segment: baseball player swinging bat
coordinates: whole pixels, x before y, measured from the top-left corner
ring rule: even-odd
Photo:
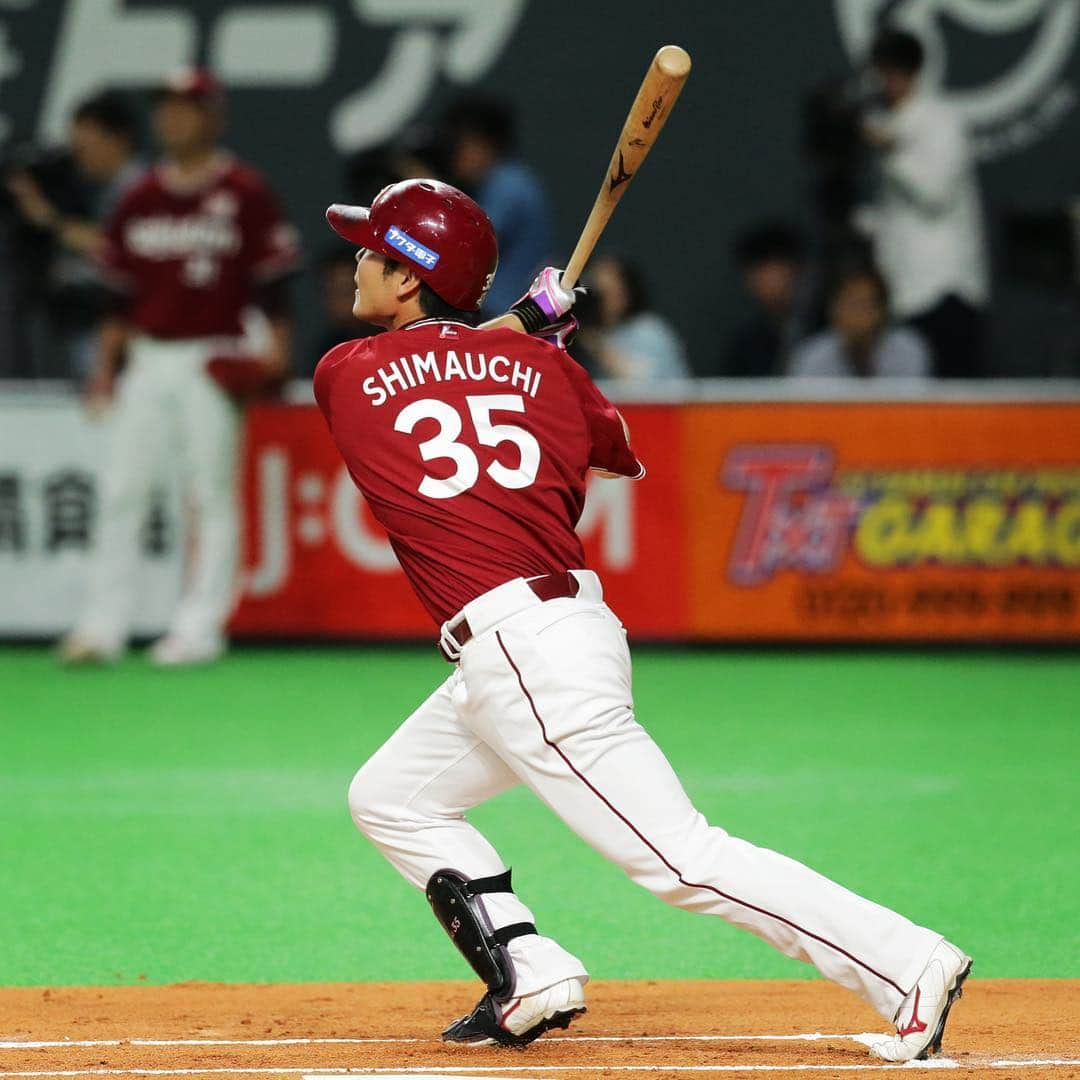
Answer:
[[[691,69],[691,59],[686,50],[676,45],[664,45],[654,56],[629,111],[592,208],[558,284],[568,293],[572,292],[612,213],[656,141],[683,87]],[[535,334],[544,324],[555,321],[552,316],[565,314],[557,310],[549,311],[533,297],[517,302],[511,312],[483,324],[485,329],[506,328]]]
[[[331,228],[357,248],[353,315],[387,332],[334,346],[315,369],[314,394],[350,475],[388,535],[411,586],[439,629],[439,649],[453,671],[359,770],[349,788],[349,809],[358,828],[425,897],[452,942],[485,986],[477,1006],[443,1030],[444,1041],[471,1046],[524,1047],[548,1031],[565,1028],[584,1012],[588,972],[581,960],[539,929],[504,860],[468,818],[468,811],[515,785],[526,784],[586,842],[667,903],[726,919],[864,997],[895,1029],[870,1047],[874,1056],[897,1063],[939,1053],[946,1020],[971,969],[972,959],[936,932],[855,894],[794,860],[731,836],[697,811],[665,756],[634,716],[630,654],[623,625],[605,602],[601,577],[587,568],[578,532],[590,470],[635,481],[646,474],[615,407],[560,345],[573,326],[571,289],[600,232],[666,118],[690,65],[681,48],[659,51],[629,116],[600,193],[565,274],[549,266],[513,309],[513,329],[472,326],[498,265],[497,242],[491,220],[469,195],[433,179],[410,179],[383,189],[369,208],[335,204],[326,211]],[[662,589],[665,568],[654,571]]]

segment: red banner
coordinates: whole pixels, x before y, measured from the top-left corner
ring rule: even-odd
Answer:
[[[639,482],[593,479],[581,527],[589,565],[601,574],[608,600],[632,632],[646,638],[714,640],[1080,640],[1080,406],[1026,404],[777,404],[632,406],[623,409],[649,476]],[[244,473],[247,572],[244,595],[232,627],[238,634],[413,638],[434,637],[435,629],[412,595],[387,541],[345,471],[315,407],[265,406],[250,413]]]
[[[244,591],[231,628],[239,635],[310,635],[385,638],[435,637],[437,630],[412,594],[385,536],[346,472],[317,408],[274,405],[250,410],[243,477],[246,530]],[[646,482],[593,478],[580,526],[589,565],[601,574],[608,599],[626,623],[653,637],[679,637],[687,626],[687,561],[682,550],[672,549],[671,537],[684,537],[683,504],[678,494],[681,466],[679,411],[661,406],[625,409],[635,443],[650,469]]]

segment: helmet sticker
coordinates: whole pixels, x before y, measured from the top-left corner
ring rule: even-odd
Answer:
[[[428,269],[434,268],[440,259],[440,254],[426,247],[407,234],[395,225],[391,225],[387,230],[384,237],[386,243],[413,261]]]

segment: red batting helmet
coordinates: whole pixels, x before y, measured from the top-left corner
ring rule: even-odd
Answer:
[[[444,301],[461,310],[478,310],[496,272],[498,261],[497,241],[490,220],[477,203],[458,189],[436,180],[405,180],[382,189],[369,208],[335,204],[329,207],[325,215],[333,230],[350,242],[406,264]]]

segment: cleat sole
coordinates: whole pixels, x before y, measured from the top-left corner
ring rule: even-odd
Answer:
[[[518,1041],[513,1044],[515,1048],[522,1049],[548,1031],[555,1029],[565,1030],[569,1027],[573,1020],[587,1011],[585,1007],[559,1012],[542,1020],[528,1031],[517,1037]]]

